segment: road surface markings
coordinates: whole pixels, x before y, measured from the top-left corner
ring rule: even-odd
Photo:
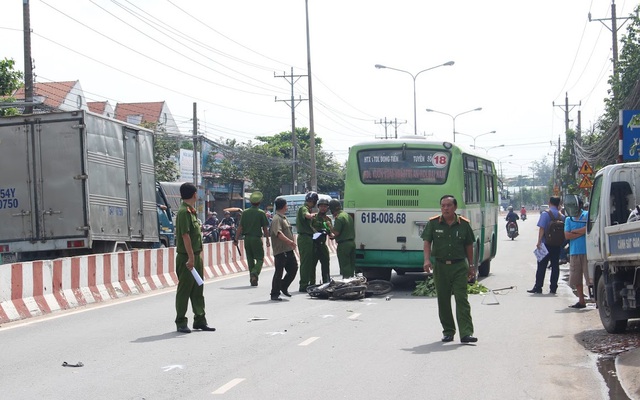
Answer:
[[[299,344],[299,346],[306,346],[312,343],[318,339],[320,338],[318,337],[310,337],[310,338],[306,340]]]
[[[177,369],[181,370],[185,368],[184,367],[183,365],[169,365],[161,368],[164,370],[162,371],[167,372],[176,369]]]
[[[356,313],[352,314],[352,315],[348,317],[348,319],[355,320],[362,314],[360,313]]]
[[[213,392],[211,393],[214,394],[223,394],[245,380],[245,378],[235,378],[229,382],[219,388]]]

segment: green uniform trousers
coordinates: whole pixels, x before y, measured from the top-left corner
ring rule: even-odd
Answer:
[[[349,240],[337,244],[337,256],[340,270],[340,274],[345,278],[349,278],[355,276],[355,241]]]
[[[178,328],[188,326],[188,319],[186,316],[189,300],[191,301],[191,305],[194,315],[194,326],[202,326],[207,325],[205,314],[205,302],[203,294],[204,285],[198,286],[191,272],[186,266],[188,259],[188,255],[179,253],[176,256],[176,272],[179,280],[176,291],[175,307],[177,316],[175,322]],[[199,253],[195,255],[194,267],[200,275],[204,280],[202,259]]]
[[[321,271],[322,283],[327,283],[330,279],[330,255],[328,247],[326,243],[322,244],[315,244],[316,255],[321,265]],[[315,265],[314,268],[315,271]]]
[[[262,240],[262,238],[253,236],[246,236],[244,240],[244,245],[245,253],[250,274],[252,276],[258,277],[261,271],[264,261],[264,250]]]
[[[461,338],[468,335],[473,335],[474,331],[471,314],[471,310],[467,295],[468,267],[465,261],[449,265],[436,260],[434,271],[434,281],[437,294],[439,317],[443,330],[443,335],[454,335],[456,331],[452,310],[451,297],[453,294],[456,304],[456,318]]]
[[[299,288],[300,291],[305,291],[308,286],[316,283],[316,266],[318,261],[317,254],[314,248],[313,238],[310,235],[298,234],[297,239],[297,244],[300,256],[300,260],[299,277],[300,275]]]

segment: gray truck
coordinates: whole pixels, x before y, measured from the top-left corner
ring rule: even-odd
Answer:
[[[590,201],[586,238],[587,254],[590,278],[592,280],[591,293],[595,298],[602,324],[609,333],[625,332],[629,319],[640,318],[640,207],[636,207],[640,204],[640,162],[618,164],[609,165],[599,170],[595,176]],[[568,215],[574,217],[580,214],[577,195],[564,196],[564,205]]]
[[[0,252],[4,262],[13,259],[20,261],[126,250],[133,248],[149,248],[173,245],[174,235],[169,206],[161,187],[156,184],[153,153],[153,131],[85,111],[71,111],[17,116],[0,118]]]

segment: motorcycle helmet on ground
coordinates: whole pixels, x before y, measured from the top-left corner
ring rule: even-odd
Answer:
[[[310,202],[314,204],[315,205],[318,201],[319,197],[317,193],[312,191],[310,192],[308,192],[305,197],[305,202]]]

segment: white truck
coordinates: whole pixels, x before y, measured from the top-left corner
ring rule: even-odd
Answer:
[[[640,221],[628,218],[640,203],[640,162],[607,165],[595,174],[590,201],[586,240],[589,272],[592,283],[590,290],[595,299],[603,326],[610,333],[618,333],[626,331],[628,319],[640,318]],[[577,196],[569,195],[564,197],[564,206],[570,216],[576,216],[580,213]]]
[[[162,190],[155,180],[153,149],[153,131],[85,111],[71,111],[17,116],[0,118],[0,252],[5,262],[11,260],[28,260],[123,250],[173,245],[173,225]]]

